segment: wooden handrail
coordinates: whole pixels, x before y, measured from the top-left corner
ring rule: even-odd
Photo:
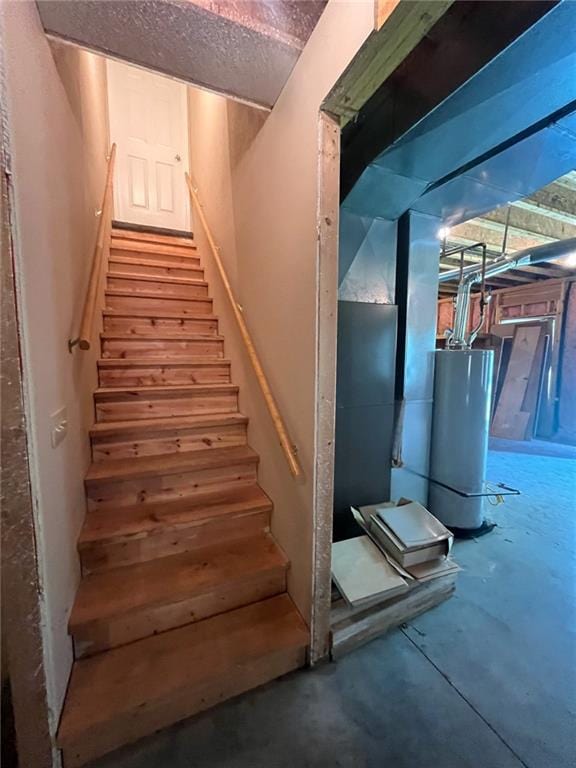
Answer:
[[[203,227],[219,273],[232,309],[252,366],[262,393],[291,472],[294,477],[301,477],[302,471],[296,455],[296,450],[290,438],[285,424],[279,410],[243,316],[235,297],[219,253],[219,249],[215,242],[210,230],[196,190],[192,184],[189,174],[185,173],[186,180],[192,201]]]
[[[100,286],[104,260],[106,231],[112,217],[113,187],[113,177],[116,149],[116,144],[112,144],[107,167],[106,180],[101,209],[96,241],[93,253],[89,282],[84,305],[79,334],[77,338],[69,340],[68,344],[70,352],[77,344],[81,350],[89,350]]]

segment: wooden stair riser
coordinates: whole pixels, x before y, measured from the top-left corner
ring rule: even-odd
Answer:
[[[218,383],[230,383],[231,379],[230,362],[220,361],[179,364],[171,361],[155,362],[152,358],[148,364],[139,363],[131,365],[121,364],[127,361],[119,361],[118,366],[110,365],[99,365],[99,381],[100,387],[132,387]],[[110,358],[104,362],[115,363],[114,359]]]
[[[143,703],[141,711],[115,720],[112,728],[108,722],[104,728],[100,723],[87,730],[82,739],[75,740],[69,744],[62,744],[65,768],[77,768],[126,744],[132,743],[143,737],[212,708],[226,701],[283,676],[304,666],[307,658],[307,647],[301,647],[284,649],[253,660],[250,664],[235,667],[233,674],[215,678],[208,682],[167,695],[164,699],[155,701],[153,706],[148,707]]]
[[[151,391],[146,393],[130,392],[108,396],[106,392],[96,396],[96,415],[97,421],[124,421],[136,419],[143,419],[223,413],[233,413],[238,411],[238,399],[237,390],[231,386],[230,391],[210,393],[155,393]]]
[[[104,331],[109,333],[128,334],[148,334],[156,332],[179,333],[197,333],[205,335],[218,334],[218,320],[210,316],[203,318],[202,316],[173,318],[157,316],[142,317],[126,313],[122,315],[104,314]]]
[[[154,294],[160,297],[173,298],[208,298],[208,287],[205,283],[200,281],[196,284],[192,283],[177,283],[134,278],[110,274],[107,277],[107,289],[116,290],[138,294],[144,293],[149,294]]]
[[[177,474],[160,474],[131,479],[86,480],[87,503],[89,511],[105,508],[126,506],[187,498],[193,499],[214,490],[224,487],[231,489],[235,487],[242,487],[256,482],[257,474],[257,464],[245,462],[221,467],[183,471]]]
[[[188,266],[198,268],[201,266],[201,261],[199,256],[195,252],[185,253],[157,253],[138,250],[136,243],[132,249],[122,248],[115,248],[113,244],[110,251],[110,259],[117,257],[130,259],[144,261],[151,265],[155,264],[176,266]]]
[[[163,338],[160,334],[158,338],[134,335],[128,338],[107,338],[103,337],[101,341],[102,357],[107,358],[125,359],[130,357],[137,358],[156,358],[167,360],[172,357],[224,357],[224,343],[222,339],[208,339],[185,338],[181,339],[169,338]]]
[[[193,314],[213,314],[213,301],[209,298],[204,299],[200,298],[194,299],[169,298],[160,296],[118,293],[106,292],[106,308],[111,309],[125,311],[132,309],[140,311],[148,309],[152,315],[155,310]]]
[[[100,461],[187,452],[232,446],[245,445],[247,441],[247,424],[233,424],[215,425],[210,427],[178,428],[155,432],[148,430],[145,434],[120,432],[114,435],[101,437],[97,435],[92,437],[92,456],[94,461]]]
[[[193,246],[187,246],[180,244],[170,244],[158,242],[151,242],[141,239],[113,237],[111,241],[111,251],[135,251],[146,255],[151,254],[160,256],[169,255],[179,255],[185,257],[193,257],[198,255],[197,249]]]
[[[196,244],[191,234],[189,236],[169,234],[154,232],[133,230],[113,227],[112,232],[112,242],[116,241],[139,242],[147,244],[151,243],[172,246],[183,247],[192,250],[196,250]]]
[[[235,540],[247,538],[269,531],[270,521],[270,510],[256,510],[251,512],[217,518],[207,519],[197,524],[175,528],[159,523],[156,529],[140,536],[135,535],[83,545],[79,550],[83,575],[99,572],[143,562],[148,562],[155,559]]]
[[[78,662],[73,672],[69,690],[70,701],[66,706],[58,734],[58,746],[63,749],[65,768],[76,768],[113,750],[283,675],[305,665],[308,634],[302,622],[287,615],[275,621],[263,616],[262,605],[280,604],[289,599],[281,595],[259,604],[217,616],[181,629],[114,650],[108,659],[99,656]],[[132,668],[139,686],[129,678],[127,683],[131,696],[127,705],[116,705],[112,718],[107,718],[103,710],[109,700],[116,702],[122,686],[126,685],[120,671]],[[146,662],[157,654],[161,665]],[[241,617],[244,621],[240,626],[233,622]],[[169,663],[174,669],[165,669]]]
[[[133,642],[140,639],[202,620],[286,592],[286,567],[276,567],[255,574],[249,579],[232,583],[228,582],[208,593],[195,596],[172,603],[164,604],[133,611],[108,620],[95,622],[70,629],[73,636],[75,657],[80,658]]]
[[[173,277],[185,278],[197,280],[204,280],[204,271],[200,266],[188,267],[185,265],[165,265],[160,262],[156,264],[152,263],[147,263],[144,259],[116,257],[110,259],[108,267],[109,274],[122,273],[128,272],[141,275],[150,276]]]

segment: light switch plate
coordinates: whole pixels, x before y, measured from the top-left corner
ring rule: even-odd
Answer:
[[[63,407],[51,415],[51,443],[53,448],[55,448],[63,441],[67,434],[68,423],[67,416],[67,411],[66,407]]]

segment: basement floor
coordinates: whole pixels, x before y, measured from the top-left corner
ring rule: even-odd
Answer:
[[[576,763],[576,464],[567,450],[552,456],[514,453],[508,447],[490,453],[488,478],[521,488],[523,495],[490,510],[499,527],[489,536],[456,544],[455,557],[464,568],[454,598],[403,628],[360,649],[339,661],[308,672],[298,672],[124,749],[93,765],[99,768],[203,768],[428,768],[573,768]]]

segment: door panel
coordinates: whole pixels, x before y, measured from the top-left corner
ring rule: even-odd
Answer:
[[[117,144],[117,160],[115,178],[115,218],[122,221],[181,230],[190,230],[189,204],[184,175],[188,167],[188,136],[186,86],[169,79],[116,61],[108,61],[108,79],[109,113],[111,140]]]

